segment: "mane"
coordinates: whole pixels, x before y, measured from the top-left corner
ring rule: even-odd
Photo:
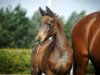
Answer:
[[[66,38],[64,30],[58,17],[56,17],[57,26],[59,31],[59,33],[61,33],[65,40],[66,39],[67,41],[67,38]]]

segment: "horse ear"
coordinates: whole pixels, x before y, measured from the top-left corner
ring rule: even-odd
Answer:
[[[40,14],[43,16],[44,16],[48,13],[40,8],[42,7],[39,7]]]
[[[46,10],[49,15],[54,16],[56,15],[54,14],[53,11],[50,10],[49,7],[46,6]]]

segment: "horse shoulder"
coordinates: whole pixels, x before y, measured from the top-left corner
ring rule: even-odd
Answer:
[[[99,13],[96,12],[91,14],[90,14],[84,17],[76,23],[72,30],[71,35],[73,46],[73,47],[77,49],[77,52],[80,52],[80,56],[82,53],[82,55],[86,55],[87,57],[88,53],[88,48],[89,42],[91,38],[90,34],[91,36],[91,27],[93,27],[96,20],[97,14]],[[80,51],[80,49],[81,49],[81,50]]]

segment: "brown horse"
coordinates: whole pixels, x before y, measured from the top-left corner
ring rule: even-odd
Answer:
[[[75,59],[74,64],[74,75],[85,75],[86,73],[86,69],[88,62],[89,58],[91,60],[94,66],[95,72],[96,75],[100,75],[100,12],[95,12],[91,14],[90,14],[78,21],[75,25],[72,30],[71,36],[72,38],[72,42],[74,53],[74,58],[75,56],[74,61]]]
[[[71,48],[67,41],[67,40],[62,27],[61,26],[60,22],[57,16],[47,7],[46,6],[46,11],[45,11],[40,8],[40,12],[42,16],[41,25],[39,32],[36,38],[36,44],[32,53],[31,68],[31,74],[34,75],[41,75],[42,72],[46,74],[47,75],[68,75],[70,74],[71,66],[72,68],[73,58],[72,50]],[[52,39],[50,39],[48,38],[52,37]]]

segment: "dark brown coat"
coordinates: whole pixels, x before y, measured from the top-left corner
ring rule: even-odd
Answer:
[[[73,59],[73,55],[72,50],[70,46],[67,41],[67,39],[64,33],[63,28],[62,28],[58,18],[47,6],[46,8],[47,12],[42,10],[41,8],[40,11],[42,15],[41,26],[38,34],[36,38],[36,43],[39,44],[35,46],[33,51],[32,54],[31,71],[32,75],[41,75],[42,72],[46,74],[47,75],[68,75],[70,74],[71,66],[72,68]],[[48,38],[50,37],[52,36],[54,38],[51,40]]]

